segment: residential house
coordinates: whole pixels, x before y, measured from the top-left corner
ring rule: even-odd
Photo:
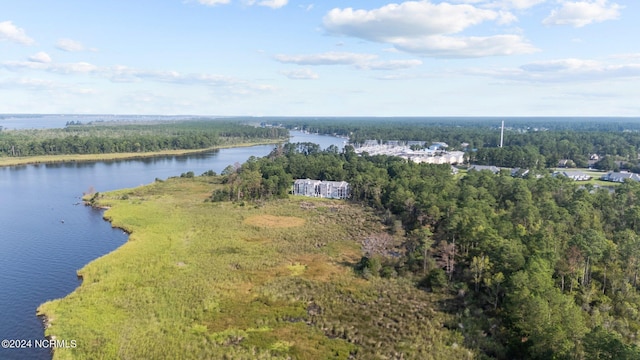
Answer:
[[[321,180],[302,179],[298,179],[294,181],[293,190],[293,195],[301,195],[306,196],[315,197],[319,196],[320,192],[320,186]]]
[[[349,197],[349,184],[344,181],[322,181],[320,184],[320,197],[326,198],[339,199],[345,199]]]
[[[589,175],[578,171],[563,171],[561,172],[554,172],[553,176],[564,176],[575,181],[587,181],[593,178]]]
[[[623,172],[609,172],[601,177],[601,180],[606,181],[619,182],[621,183],[628,179],[632,181],[640,181],[640,175],[635,173]]]
[[[524,169],[516,167],[516,168],[511,169],[511,176],[514,177],[525,177],[529,174],[530,170],[528,169]]]
[[[306,179],[298,179],[294,181],[292,194],[313,197],[317,197],[339,199],[347,199],[350,195],[350,190],[349,183],[342,181],[325,181]]]
[[[495,174],[499,173],[501,169],[495,166],[477,165],[473,165],[467,170],[470,171],[481,171],[486,170],[490,171]]]

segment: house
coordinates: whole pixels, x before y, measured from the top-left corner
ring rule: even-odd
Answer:
[[[575,167],[575,163],[572,160],[568,159],[562,159],[558,161],[558,167],[566,168],[569,167]]]
[[[575,181],[587,181],[591,179],[591,176],[581,172],[577,171],[563,171],[561,172],[555,172],[554,171],[553,176],[564,176]]]
[[[451,164],[460,164],[464,163],[464,152],[460,151],[453,151],[445,154],[444,157],[446,157],[448,161],[447,162]]]
[[[294,181],[293,190],[293,195],[299,195],[315,197],[319,196],[320,190],[319,186],[320,186],[321,181],[317,180],[305,179],[298,179]]]
[[[599,160],[599,156],[598,155],[594,153],[595,154],[591,154],[590,156],[590,160],[597,161]]]
[[[525,177],[529,174],[530,170],[529,169],[525,169],[519,168],[516,167],[516,168],[511,169],[511,176],[514,177],[520,177],[524,178]]]
[[[640,181],[640,175],[635,173],[623,172],[609,172],[601,177],[601,180],[606,181],[619,182],[621,183],[628,179],[632,181]]]
[[[322,181],[320,184],[320,197],[326,198],[339,199],[345,199],[349,197],[349,184],[344,181]]]
[[[481,171],[486,170],[490,171],[495,174],[499,173],[501,169],[495,166],[476,165],[472,165],[468,170],[469,171]]]
[[[347,199],[350,195],[350,190],[349,183],[342,181],[325,181],[306,179],[298,179],[294,181],[292,194],[312,197],[316,197],[338,199]]]

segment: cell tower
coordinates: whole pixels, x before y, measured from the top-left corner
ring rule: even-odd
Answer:
[[[504,147],[503,146],[504,132],[504,119],[502,122],[501,131],[500,144],[500,148]]]

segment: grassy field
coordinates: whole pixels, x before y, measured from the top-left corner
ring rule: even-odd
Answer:
[[[362,257],[359,241],[369,234],[383,229],[376,215],[364,208],[338,201],[296,197],[257,205],[251,204],[213,203],[206,200],[216,186],[210,178],[174,178],[139,188],[122,190],[101,195],[97,204],[110,207],[104,214],[113,224],[131,233],[129,241],[117,250],[92,262],[79,271],[83,284],[64,299],[46,302],[37,311],[47,317],[46,335],[62,340],[77,340],[76,349],[56,349],[54,359],[377,359],[401,358],[432,359],[470,359],[475,355],[463,347],[461,335],[442,326],[452,318],[437,310],[437,301],[444,299],[417,289],[405,280],[376,278],[366,281],[353,272],[352,265]]]
[[[206,152],[217,149],[237,147],[242,147],[258,145],[282,143],[282,140],[265,140],[260,142],[250,143],[238,143],[213,147],[204,149],[174,150],[168,150],[153,152],[112,153],[94,154],[49,155],[20,157],[0,157],[0,167],[5,166],[9,166],[33,164],[60,163],[61,162],[84,162],[107,161],[130,159],[155,157],[160,156],[174,156],[183,155]]]

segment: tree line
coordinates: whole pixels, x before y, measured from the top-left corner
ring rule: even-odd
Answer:
[[[349,118],[332,120],[294,119],[279,121],[288,128],[298,128],[306,131],[343,136],[349,136],[351,144],[357,147],[367,140],[377,140],[382,143],[392,140],[411,141],[424,141],[428,147],[432,142],[446,142],[449,146],[449,150],[463,150],[467,152],[467,158],[473,163],[509,167],[520,167],[533,168],[556,167],[560,159],[569,159],[578,167],[588,167],[591,155],[608,156],[610,161],[601,163],[602,169],[611,170],[622,168],[640,170],[638,163],[638,149],[640,149],[640,123],[631,119],[602,119],[598,118],[576,119],[565,119],[561,122],[542,118],[523,118],[509,119],[504,132],[504,148],[499,148],[501,119],[433,118],[415,118],[369,119]]]
[[[193,120],[189,121],[121,124],[117,123],[71,124],[62,129],[22,130],[0,131],[0,156],[27,156],[73,154],[89,154],[135,152],[149,152],[167,150],[202,149],[219,145],[258,141],[268,139],[288,139],[288,130],[280,128],[272,128],[266,129],[242,124],[238,122]]]

